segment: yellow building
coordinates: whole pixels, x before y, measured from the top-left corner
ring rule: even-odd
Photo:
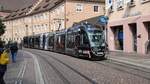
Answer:
[[[58,30],[60,30],[71,27],[75,22],[79,22],[86,19],[102,15],[104,15],[104,7],[105,5],[104,0],[39,0],[34,4],[17,10],[5,18],[4,22],[6,26],[6,32],[3,36],[2,39],[7,42],[11,40],[21,42],[24,36],[32,35],[40,33],[48,32]]]

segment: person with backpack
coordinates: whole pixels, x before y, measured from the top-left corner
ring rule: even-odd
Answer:
[[[11,45],[10,48],[12,58],[12,62],[15,63],[16,61],[16,57],[18,50],[17,43],[15,43]]]
[[[9,62],[9,49],[4,49],[2,44],[0,44],[0,84],[5,84],[4,77],[4,75],[7,69],[7,65]]]

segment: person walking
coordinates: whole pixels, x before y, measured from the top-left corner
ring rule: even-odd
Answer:
[[[15,63],[16,61],[17,50],[18,51],[17,43],[15,43],[11,45],[10,48],[12,58],[12,62]]]

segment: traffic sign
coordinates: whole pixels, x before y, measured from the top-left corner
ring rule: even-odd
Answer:
[[[106,16],[100,16],[98,22],[102,25],[106,25],[108,22],[108,17]]]

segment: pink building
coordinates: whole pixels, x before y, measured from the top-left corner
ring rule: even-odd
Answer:
[[[106,0],[106,14],[109,18],[108,27],[108,41],[109,49],[112,51],[116,51],[131,52],[135,52],[141,54],[146,54],[150,53],[150,9],[150,0]]]

